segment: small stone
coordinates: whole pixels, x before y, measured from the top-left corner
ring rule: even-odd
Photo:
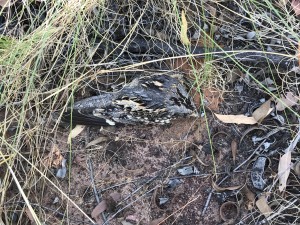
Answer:
[[[56,196],[53,202],[53,204],[55,204],[59,202],[59,198],[57,197]]]
[[[162,198],[159,198],[159,205],[162,205],[166,203],[167,201],[168,203],[169,198],[164,197],[160,197]]]
[[[256,35],[256,32],[255,31],[251,31],[249,32],[248,32],[246,36],[248,40],[252,40],[255,39]]]
[[[198,40],[196,39],[199,39],[201,36],[201,32],[202,31],[198,30],[193,34],[192,39]]]

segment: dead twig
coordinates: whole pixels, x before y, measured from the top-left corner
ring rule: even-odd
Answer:
[[[87,162],[90,174],[91,183],[93,188],[93,190],[97,203],[99,204],[101,200],[101,197],[97,190],[96,185],[95,187],[94,174],[93,169],[92,162],[90,158],[89,157]],[[108,224],[107,218],[104,212],[101,213],[102,217],[102,218],[106,225],[107,224]]]
[[[291,70],[298,67],[298,59],[294,57],[273,52],[268,52],[261,50],[234,49],[230,48],[225,48],[223,49],[219,47],[211,48],[208,52],[207,48],[196,46],[190,46],[189,50],[184,46],[180,45],[177,43],[167,43],[163,41],[151,39],[146,39],[142,37],[137,37],[133,39],[126,41],[126,45],[117,44],[115,46],[111,44],[108,48],[120,54],[124,52],[124,50],[131,53],[138,54],[153,54],[158,56],[162,55],[167,56],[181,56],[193,54],[197,58],[204,58],[208,55],[210,55],[215,59],[223,59],[228,62],[237,62],[249,65],[264,67],[267,61],[270,65],[270,66],[287,70]],[[107,45],[103,44],[99,46],[97,51],[104,52],[107,50]]]

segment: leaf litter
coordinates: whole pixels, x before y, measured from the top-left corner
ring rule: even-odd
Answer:
[[[279,189],[280,192],[284,191],[287,185],[287,181],[289,176],[292,165],[291,159],[292,159],[291,155],[300,139],[300,127],[299,125],[299,130],[298,132],[288,147],[288,148],[285,149],[285,151],[284,155],[281,156],[279,160],[278,171]]]
[[[297,96],[295,95],[291,92],[287,92],[285,96],[283,94],[280,99],[277,100],[276,109],[279,111],[283,111],[285,108],[294,106],[295,105],[299,104],[300,98],[300,96]]]
[[[269,217],[273,212],[273,211],[269,205],[267,201],[267,199],[265,195],[261,195],[258,199],[255,204],[256,204],[257,207],[263,216],[264,215],[265,217]]]
[[[76,125],[75,128],[72,129],[68,137],[68,143],[71,143],[71,139],[75,138],[76,137],[85,129],[85,126],[83,125]]]
[[[215,113],[215,116],[221,121],[225,123],[245,124],[249,125],[253,125],[257,123],[261,123],[273,110],[273,108],[271,106],[271,100],[269,100],[264,103],[258,108],[253,112],[252,116],[238,115],[223,115]]]

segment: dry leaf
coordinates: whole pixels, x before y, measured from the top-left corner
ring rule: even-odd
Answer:
[[[110,213],[116,212],[116,208],[118,204],[118,203],[121,199],[121,195],[117,192],[115,191],[105,198],[107,208],[106,209],[107,212]]]
[[[72,129],[68,137],[68,144],[72,143],[71,142],[71,139],[76,137],[77,136],[84,130],[85,126],[83,125],[76,125],[74,129]]]
[[[9,5],[10,0],[0,0],[0,6],[4,7],[8,7],[10,4]]]
[[[279,188],[280,192],[282,192],[286,187],[287,180],[289,176],[291,167],[291,151],[289,151],[282,156],[281,157],[279,161],[278,170]]]
[[[290,107],[296,105],[300,98],[300,97],[296,96],[291,92],[288,92],[287,91],[286,96],[281,95],[283,96],[277,101],[276,108],[279,111],[283,111],[286,107]]]
[[[189,39],[187,35],[187,30],[188,26],[184,10],[182,10],[181,16],[182,20],[181,29],[180,38],[181,36],[181,42],[185,45],[190,45],[190,43]]]
[[[148,224],[151,225],[157,225],[162,224],[162,223],[165,219],[165,217],[160,217],[160,218],[153,220]]]
[[[134,224],[138,223],[139,219],[137,215],[136,214],[132,214],[125,217],[127,218],[124,219],[131,221],[136,223]]]
[[[285,7],[284,6],[288,3],[286,2],[290,0],[278,0],[278,2],[276,2],[276,5],[281,7]]]
[[[290,0],[279,0],[278,5],[281,7],[285,7],[286,5]]]
[[[221,187],[218,185],[213,181],[212,182],[212,186],[215,190],[219,192],[226,191],[231,191],[236,190],[241,188],[244,184],[242,185],[233,186],[229,187]]]
[[[232,84],[233,83],[237,80],[242,77],[244,77],[244,76],[243,72],[240,69],[234,68],[233,69],[228,71],[226,74],[226,78],[227,82]]]
[[[300,1],[298,0],[292,0],[291,5],[294,11],[296,16],[300,15]]]
[[[246,197],[248,201],[254,202],[255,200],[255,194],[246,186],[248,185],[245,185],[242,190],[242,191]]]
[[[252,125],[257,123],[257,121],[252,117],[248,117],[244,115],[226,115],[216,114],[215,112],[215,116],[220,120],[225,123],[229,123],[244,124],[248,124]]]
[[[192,98],[193,96],[193,101],[196,107],[199,108],[201,107],[201,96],[199,92],[194,88],[190,91]]]
[[[109,195],[115,202],[119,202],[121,199],[121,197],[120,193],[115,191],[116,192],[114,192]]]
[[[242,190],[243,195],[245,195],[247,199],[246,204],[247,211],[248,210],[252,210],[254,206],[255,199],[255,195],[247,186],[246,184],[242,189],[241,192]]]
[[[94,140],[90,142],[86,145],[86,149],[87,148],[94,145],[107,141],[109,139],[106,137],[99,137]]]
[[[218,90],[214,88],[207,88],[203,90],[203,93],[204,97],[207,101],[208,102],[207,107],[211,110],[213,110],[218,111],[219,109],[218,105],[222,100],[222,95],[221,91]]]
[[[117,204],[117,201],[119,201],[121,197],[119,193],[117,192],[113,192],[106,200],[102,200],[93,210],[91,214],[92,218],[93,218],[96,220],[97,224],[103,224],[102,217],[101,219],[101,215],[106,209],[108,212],[112,212],[114,211]]]
[[[98,217],[99,219],[100,214],[106,210],[107,208],[107,204],[105,200],[104,200],[100,202],[93,210],[91,214],[92,218],[94,218],[96,221]]]
[[[214,7],[210,5],[207,5],[206,7],[210,13],[212,17],[216,17],[217,9]]]
[[[268,206],[267,200],[265,196],[266,195],[261,195],[257,201],[256,200],[256,205],[257,207],[261,213],[262,214],[266,217],[270,216],[273,212],[269,205]]]
[[[298,68],[300,64],[300,41],[298,41],[298,55],[297,53],[298,61]]]
[[[60,150],[56,144],[54,144],[50,152],[44,159],[45,165],[47,165],[49,167],[60,168],[63,160],[65,158],[62,155]]]
[[[232,156],[233,158],[234,164],[236,160],[236,158],[238,145],[236,140],[232,140],[231,145]]]
[[[263,119],[273,111],[273,108],[271,108],[271,99],[269,99],[269,100],[265,102],[258,108],[253,112],[252,116],[258,123],[262,122]]]
[[[133,225],[133,224],[124,220],[120,222],[123,224],[121,225]]]
[[[35,220],[29,208],[27,206],[25,209],[25,212],[28,218],[31,222],[31,224],[34,224],[35,222]]]
[[[282,192],[286,187],[287,180],[290,173],[290,170],[292,166],[291,161],[291,152],[293,151],[300,139],[300,126],[298,132],[293,139],[290,144],[285,150],[285,154],[281,157],[279,161],[278,172],[279,186],[279,190]]]
[[[141,175],[145,174],[146,170],[145,172],[145,167],[143,167],[136,169],[132,170],[128,170],[128,173],[132,174],[130,175],[136,177],[138,176],[142,176]]]

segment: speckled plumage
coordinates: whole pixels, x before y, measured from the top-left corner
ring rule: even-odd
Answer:
[[[153,75],[136,78],[126,85],[120,90],[116,92],[106,93],[81,100],[75,103],[72,109],[71,108],[63,115],[64,120],[72,121],[73,124],[92,125],[104,126],[108,125],[129,124],[133,125],[146,124],[168,124],[173,119],[179,117],[194,116],[198,116],[198,115],[195,105],[182,84],[178,79],[168,75]]]

